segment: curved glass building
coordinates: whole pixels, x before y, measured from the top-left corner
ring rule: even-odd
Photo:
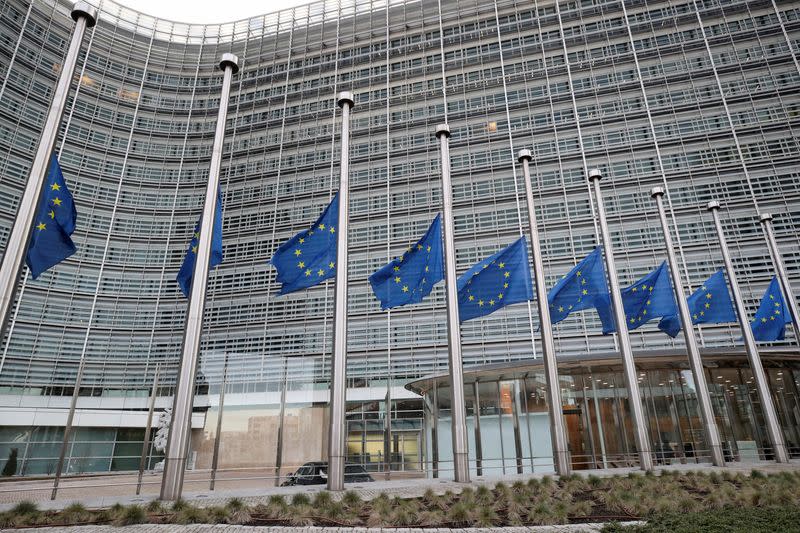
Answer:
[[[326,455],[333,302],[333,282],[281,297],[269,259],[280,244],[315,220],[337,188],[341,113],[334,102],[339,91],[352,91],[348,378],[348,459],[374,469],[432,473],[432,438],[449,441],[448,431],[431,432],[431,406],[424,387],[404,385],[448,370],[443,285],[420,304],[383,313],[366,278],[421,235],[442,207],[435,125],[450,123],[458,272],[525,234],[527,215],[516,152],[528,148],[547,278],[550,287],[600,242],[586,170],[601,168],[621,282],[628,285],[666,258],[651,186],[667,186],[669,221],[676,226],[677,253],[683,280],[694,289],[723,263],[705,203],[718,199],[746,303],[752,313],[774,272],[756,212],[770,211],[790,278],[800,282],[800,7],[797,3],[755,0],[419,0],[323,0],[237,22],[202,25],[166,21],[102,0],[96,25],[86,31],[56,149],[77,207],[76,254],[33,281],[27,273],[0,346],[0,462],[17,447],[20,475],[53,474],[80,359],[86,360],[66,473],[137,469],[151,388],[158,367],[157,412],[171,405],[187,304],[174,281],[203,202],[222,80],[218,59],[228,51],[239,56],[241,71],[233,78],[222,165],[224,262],[210,274],[192,428],[193,468],[210,468],[224,386],[219,467],[280,475]],[[0,248],[4,250],[74,25],[67,0],[0,0]],[[464,360],[467,371],[541,358],[535,305],[516,305],[462,325]],[[573,315],[555,328],[557,355],[567,361],[611,356],[616,339],[602,335],[595,312]],[[798,451],[798,369],[787,363],[787,387],[776,392],[790,450]],[[636,353],[684,353],[683,345],[648,325],[631,334]],[[741,333],[733,324],[701,327],[702,346],[738,357]],[[798,339],[792,328],[776,348],[796,359]],[[743,415],[761,424],[758,404]]]

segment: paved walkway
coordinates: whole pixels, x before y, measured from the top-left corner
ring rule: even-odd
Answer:
[[[124,505],[141,504],[157,499],[157,491],[135,496],[135,476],[125,475],[104,475],[62,481],[63,486],[69,488],[59,492],[59,498],[53,501],[49,499],[52,480],[25,481],[21,480],[0,483],[0,511],[8,510],[21,500],[35,501],[42,510],[59,510],[78,500],[88,508],[103,508],[119,503]],[[428,488],[441,495],[448,490],[458,494],[466,486],[493,485],[501,480],[507,483],[541,477],[545,474],[500,475],[475,478],[470,484],[461,484],[445,479],[404,479],[366,483],[348,484],[346,488],[357,492],[362,499],[369,500],[384,492],[406,498],[421,497]],[[198,506],[222,505],[230,498],[237,497],[249,504],[266,503],[270,495],[276,494],[290,496],[296,493],[314,493],[325,490],[325,486],[278,487],[264,486],[272,482],[263,480],[229,482],[225,485],[239,483],[239,488],[226,488],[214,491],[185,489],[184,499]],[[793,471],[800,470],[800,460],[793,460],[788,465],[771,462],[745,463],[732,463],[725,467],[714,467],[709,464],[681,464],[656,467],[656,470],[718,472],[724,471],[749,473],[754,468],[766,473],[774,473],[787,470]],[[576,471],[578,475],[613,476],[642,471],[636,468],[618,468],[612,469]],[[160,483],[160,476],[152,476],[155,480],[154,485]],[[127,478],[133,479],[134,484],[128,484]]]
[[[595,532],[601,531],[603,524],[579,524],[573,525],[485,528],[346,528],[324,527],[275,527],[228,525],[140,525],[120,527],[108,526],[84,526],[53,528],[48,527],[36,529],[36,533],[290,533],[294,532],[311,533],[493,533],[501,532],[506,533],[572,533]],[[26,533],[31,530],[9,529],[1,529],[0,533]],[[642,522],[632,522],[629,524],[638,524]]]

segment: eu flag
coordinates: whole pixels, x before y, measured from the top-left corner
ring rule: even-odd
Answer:
[[[706,323],[715,324],[736,322],[737,319],[728,290],[723,270],[719,269],[687,299],[688,307],[693,324],[702,324]],[[674,338],[681,329],[680,321],[677,315],[663,317],[658,326],[662,330]]]
[[[630,286],[621,290],[623,306],[629,331],[635,329],[655,318],[677,315],[678,312],[666,262],[662,262],[660,266]],[[604,333],[612,333],[616,328],[612,330],[604,330]]]
[[[271,263],[278,271],[276,279],[282,284],[279,294],[285,294],[310,287],[335,276],[335,265],[337,250],[337,242],[336,227],[338,223],[338,192],[312,227],[297,234],[280,246],[271,259]]]
[[[598,311],[604,330],[608,327],[613,328],[613,320],[609,294],[603,262],[601,247],[598,246],[559,281],[548,293],[548,303],[553,324],[563,321],[571,312],[594,308]]]
[[[461,322],[489,314],[508,305],[533,299],[533,292],[525,237],[522,237],[509,246],[476,264],[460,277],[457,283],[458,293],[459,315]]]
[[[200,236],[200,220],[196,225],[183,262],[176,279],[180,286],[182,292],[188,298],[191,290],[192,282],[195,266],[197,250]],[[222,204],[221,191],[218,189],[217,199],[212,232],[211,253],[209,260],[209,265],[212,269],[218,265],[223,261],[222,233]]]
[[[371,275],[369,279],[376,296],[380,301],[383,310],[408,304],[419,303],[431,292],[433,285],[442,280],[444,276],[443,265],[441,219],[438,214],[424,235],[416,244],[411,246],[401,255],[385,266]]]
[[[785,303],[777,278],[773,277],[762,299],[759,307],[751,324],[755,340],[760,341],[768,341],[783,340],[785,336],[785,325],[791,322],[791,318],[790,313]]]
[[[27,264],[34,279],[53,266],[74,254],[77,250],[71,238],[76,225],[77,213],[72,196],[67,188],[57,157],[53,154],[51,158],[50,165],[40,198],[38,209],[31,236],[26,258]]]

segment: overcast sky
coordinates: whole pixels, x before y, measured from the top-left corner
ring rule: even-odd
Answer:
[[[223,23],[242,19],[308,3],[310,0],[185,0],[117,0],[122,4],[149,15],[174,21],[189,23]]]

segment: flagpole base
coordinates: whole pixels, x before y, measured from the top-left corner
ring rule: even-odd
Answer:
[[[468,453],[458,453],[454,455],[454,478],[457,483],[469,483],[470,481],[468,461]]]
[[[640,469],[644,471],[653,471],[654,467],[653,459],[651,455],[648,450],[648,452],[640,452],[639,457]]]
[[[159,500],[170,501],[175,501],[181,498],[183,486],[183,482],[187,459],[186,457],[176,457],[172,458],[166,457],[164,460],[164,466],[160,496]]]
[[[789,463],[789,456],[785,444],[780,443],[775,446],[774,447],[775,461],[778,463]]]
[[[554,453],[555,464],[554,465],[555,473],[560,476],[567,476],[571,475],[572,471],[571,464],[571,454],[568,450],[565,450]]]
[[[724,452],[721,445],[717,445],[715,446],[711,446],[710,449],[712,463],[714,466],[725,467]]]

